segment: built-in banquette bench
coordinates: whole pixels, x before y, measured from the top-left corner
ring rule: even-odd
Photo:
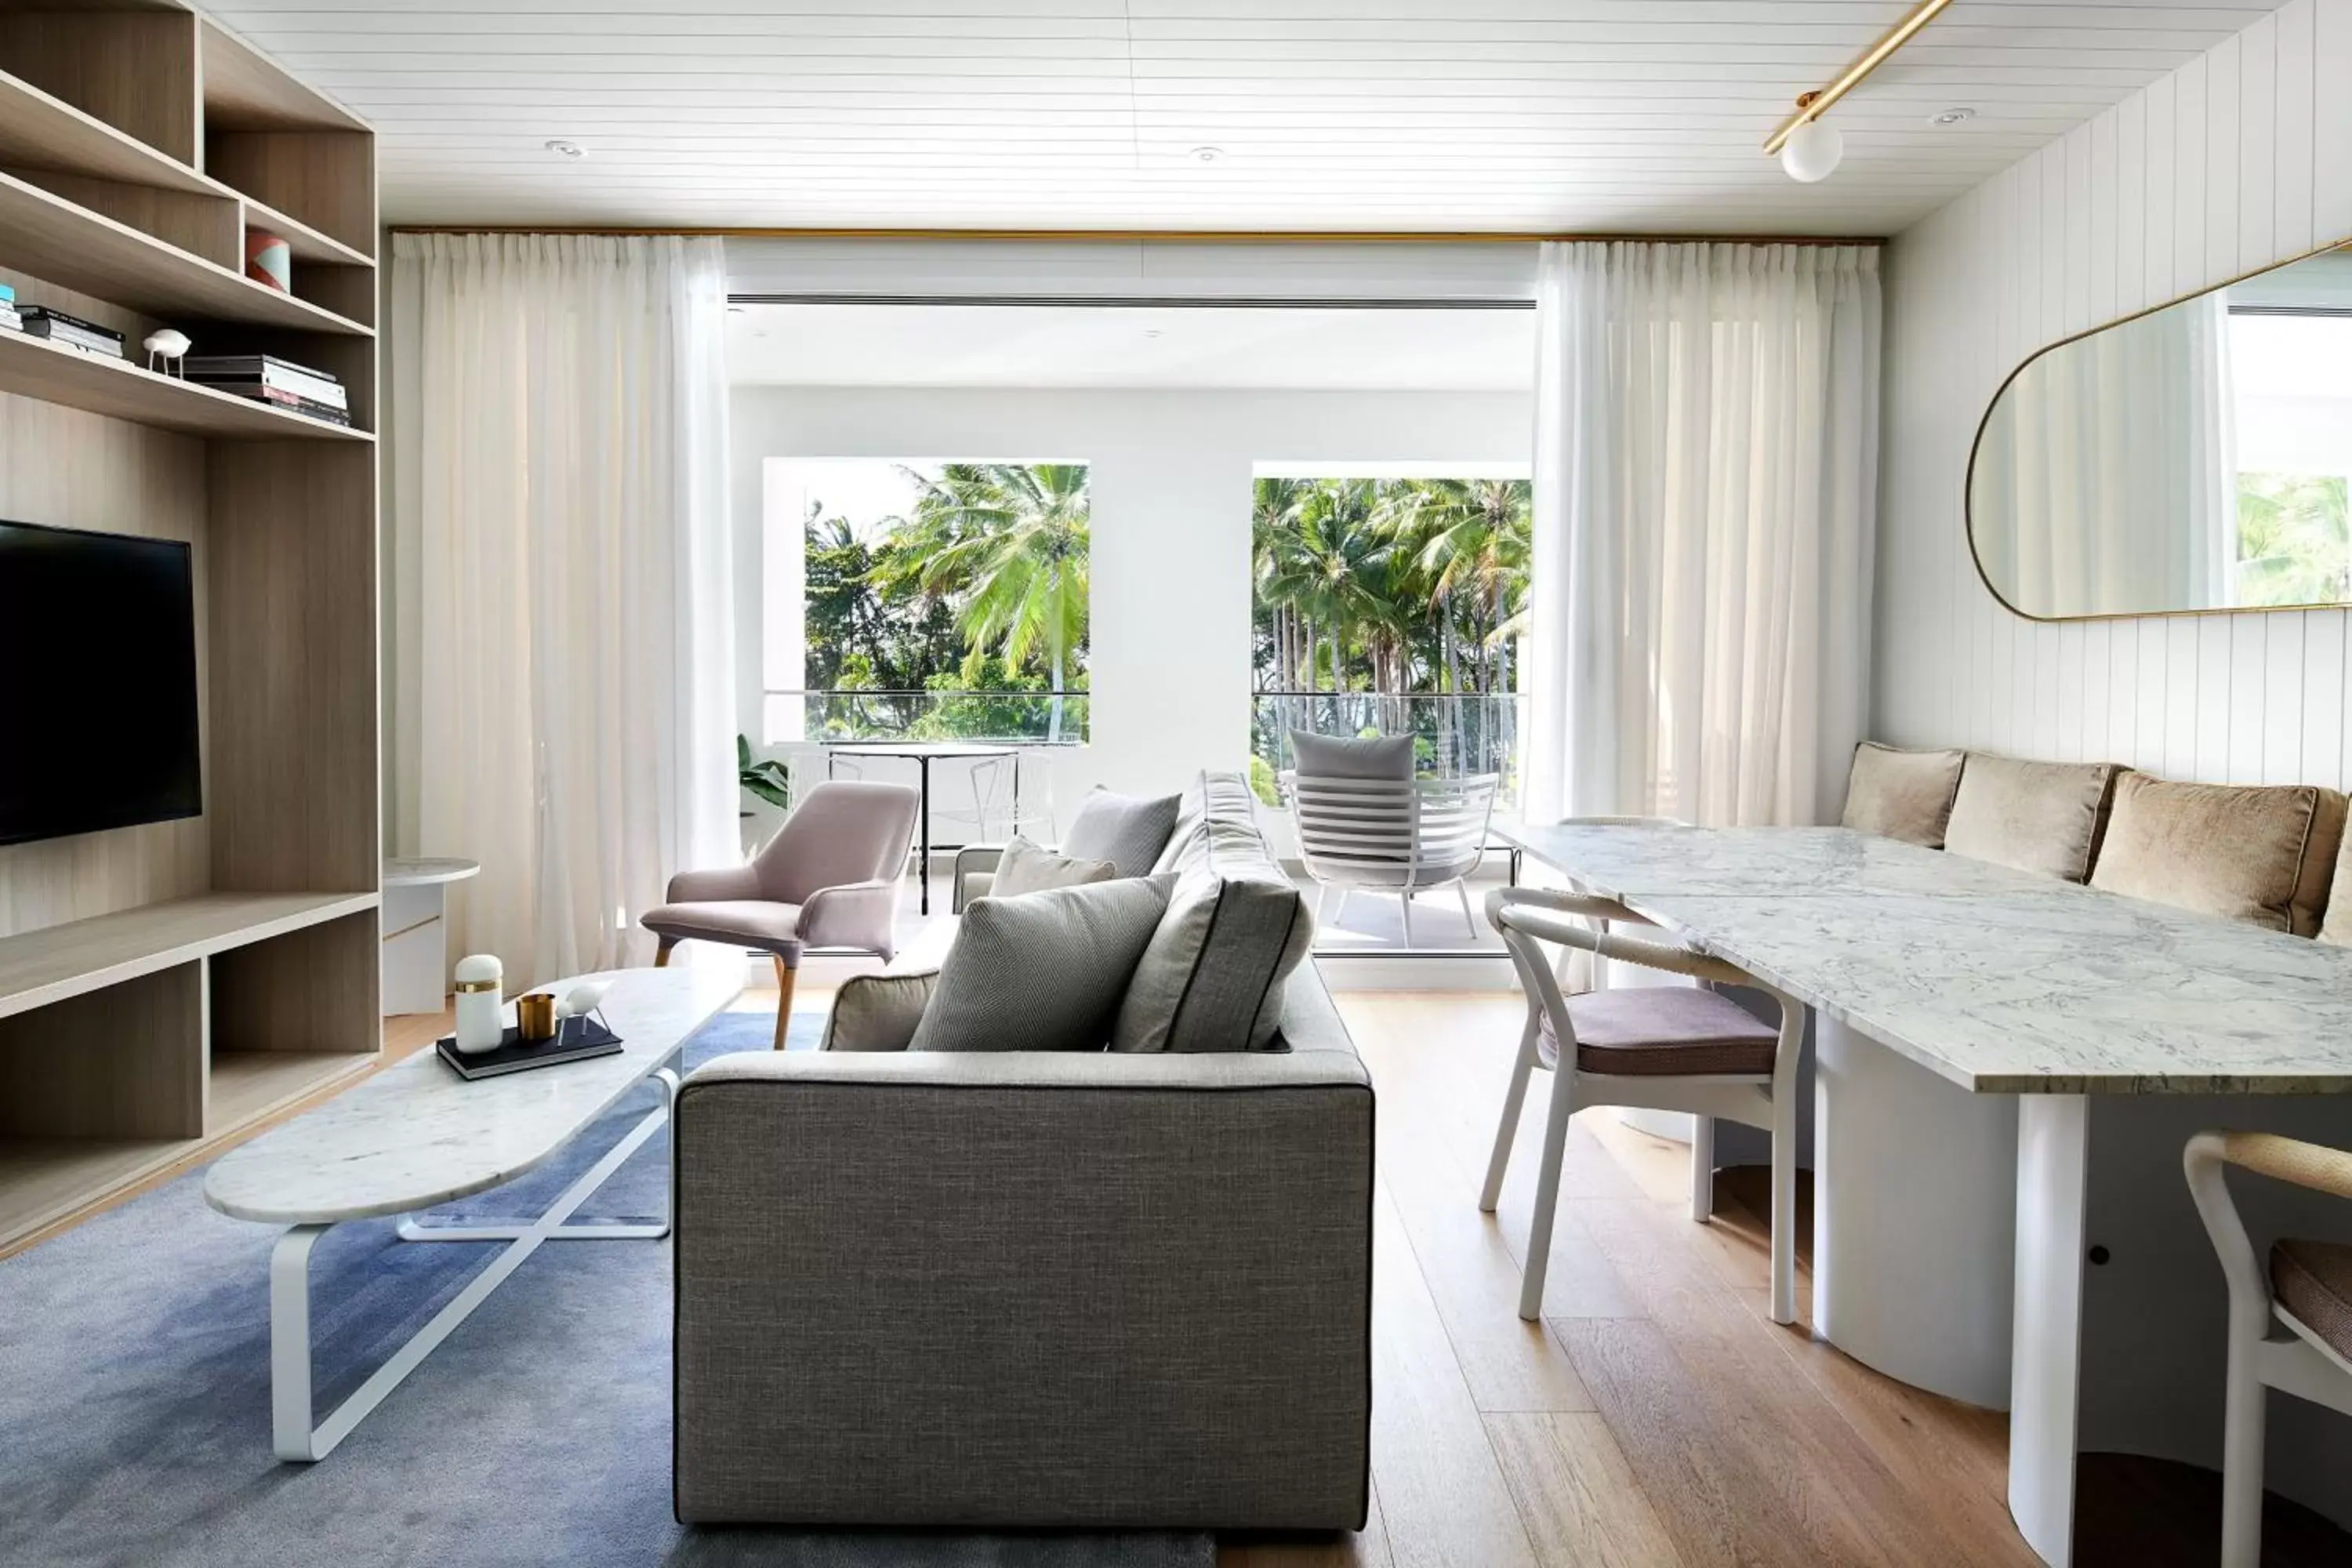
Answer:
[[[2227,785],[2170,781],[2109,763],[2055,763],[1953,750],[1902,750],[1865,742],[1856,752],[1843,822],[1847,826],[2179,908],[2340,944],[2352,943],[2352,891],[2329,920],[2331,887],[2352,878],[2343,866],[2347,795],[2315,785]]]

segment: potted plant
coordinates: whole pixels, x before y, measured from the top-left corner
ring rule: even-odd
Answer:
[[[737,740],[738,777],[740,789],[758,801],[773,807],[780,815],[788,814],[792,805],[792,781],[788,769],[779,758],[754,759],[748,737],[739,732]],[[745,830],[747,854],[754,848],[759,838],[764,838],[747,826]],[[748,824],[759,814],[748,809],[739,812],[740,818]]]

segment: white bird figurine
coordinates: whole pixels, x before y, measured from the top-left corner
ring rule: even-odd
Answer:
[[[585,982],[572,988],[559,1003],[558,1015],[563,1017],[588,1016],[594,1011],[611,987],[611,981]]]
[[[164,327],[144,338],[142,345],[149,354],[147,368],[165,374],[184,374],[174,369],[192,346],[191,341],[184,333]],[[158,358],[163,362],[160,368],[156,363]]]

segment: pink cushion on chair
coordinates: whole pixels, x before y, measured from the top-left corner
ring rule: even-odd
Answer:
[[[1578,1068],[1588,1073],[1622,1076],[1769,1076],[1774,1068],[1779,1032],[1718,992],[1685,986],[1638,986],[1582,993],[1566,997],[1570,1025],[1578,1039]],[[1557,1064],[1558,1047],[1550,1011],[1540,1008],[1539,1055],[1548,1067]]]
[[[787,955],[799,950],[798,924],[801,910],[797,905],[754,900],[718,900],[666,904],[646,911],[640,919],[645,928],[663,937],[730,942]]]

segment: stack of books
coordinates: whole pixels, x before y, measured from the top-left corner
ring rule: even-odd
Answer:
[[[0,283],[0,328],[21,331],[24,328],[23,319],[16,307],[13,287],[5,283]]]
[[[185,379],[220,390],[339,425],[351,425],[346,389],[334,376],[268,354],[191,356],[183,361]]]
[[[22,330],[31,335],[95,354],[120,359],[124,356],[124,339],[121,333],[47,307],[29,306],[20,311]]]

